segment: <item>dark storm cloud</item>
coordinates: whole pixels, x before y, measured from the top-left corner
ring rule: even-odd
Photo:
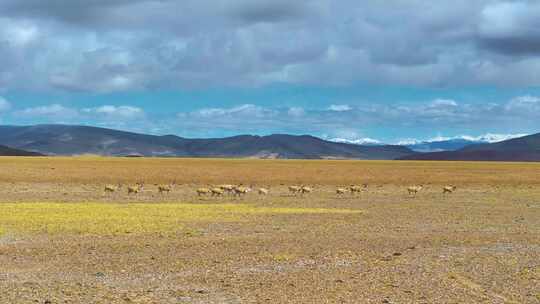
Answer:
[[[519,56],[523,55],[540,56],[540,3],[533,1],[514,1],[510,2],[493,3],[482,10],[479,24],[478,41],[482,48],[492,51],[511,56],[515,55]]]
[[[223,86],[257,86],[274,83],[297,83],[315,85],[343,85],[359,83],[424,86],[497,85],[531,86],[540,84],[540,75],[534,72],[540,65],[540,5],[532,1],[459,0],[453,1],[351,1],[309,0],[305,1],[265,0],[93,0],[83,1],[61,0],[2,0],[0,7],[0,89],[50,89],[100,92],[147,89]]]

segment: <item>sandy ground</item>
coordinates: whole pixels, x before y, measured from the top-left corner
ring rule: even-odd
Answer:
[[[184,184],[174,187],[172,193],[160,196],[151,182],[141,194],[129,197],[125,192],[107,195],[102,192],[103,184],[91,181],[61,182],[25,180],[10,181],[0,174],[0,214],[4,203],[48,203],[83,204],[88,201],[106,204],[160,203],[219,204],[246,204],[257,207],[326,208],[358,210],[363,213],[323,214],[247,214],[237,221],[213,220],[181,223],[186,227],[172,233],[130,233],[110,235],[56,233],[52,234],[5,231],[0,236],[0,303],[540,303],[540,188],[532,177],[527,177],[529,182],[511,184],[490,180],[488,184],[460,185],[455,193],[443,197],[440,183],[429,184],[415,197],[407,196],[405,183],[370,184],[367,191],[356,197],[334,195],[335,185],[317,185],[314,193],[301,197],[288,195],[286,185],[271,181],[260,186],[270,186],[270,195],[262,198],[252,192],[242,199],[197,197],[193,190],[201,184]],[[284,169],[284,174],[294,174]]]

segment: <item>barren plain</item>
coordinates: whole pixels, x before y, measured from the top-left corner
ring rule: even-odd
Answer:
[[[0,303],[540,303],[540,163],[355,161],[329,161],[120,158],[81,157],[71,158],[9,158],[0,158]],[[255,190],[261,186],[270,190],[268,196],[260,196],[254,190],[243,197],[198,197],[195,189],[220,184],[242,184]],[[336,188],[365,183],[369,187],[359,195],[336,195]],[[314,188],[313,194],[291,195],[286,188],[291,185],[306,185]],[[124,188],[137,182],[145,183],[142,193],[129,196]],[[104,193],[104,185],[121,183],[124,187],[113,193]],[[157,185],[173,183],[172,192],[158,194]],[[418,195],[408,195],[407,186],[424,185]],[[444,185],[457,185],[455,193],[442,195]]]

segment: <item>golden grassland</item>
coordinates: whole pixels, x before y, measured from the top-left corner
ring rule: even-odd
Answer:
[[[185,224],[196,222],[227,222],[242,221],[245,216],[292,214],[348,214],[361,213],[357,210],[313,208],[257,207],[246,204],[184,204],[180,203],[156,204],[135,203],[131,204],[80,203],[17,203],[13,204],[2,204],[0,212],[0,233],[15,233],[22,234],[27,233],[56,234],[61,233],[103,235],[115,235],[129,233],[174,233],[182,231]]]
[[[532,163],[357,161],[339,161],[107,158],[85,156],[74,158],[0,158],[0,303],[378,303],[540,303],[540,164]],[[269,196],[258,196],[255,190],[244,197],[198,197],[195,188],[226,183],[270,187]],[[106,194],[102,187],[107,183],[132,183],[145,181],[144,192],[129,196],[126,190]],[[370,186],[361,194],[336,196],[336,187],[366,183]],[[286,187],[292,184],[305,184],[313,187],[315,192],[302,196],[291,195]],[[177,181],[170,194],[159,194],[156,184]],[[407,185],[423,184],[425,188],[415,196],[407,195]],[[441,187],[447,184],[458,185],[454,193],[443,195]]]
[[[446,183],[486,184],[539,184],[540,163],[448,162],[396,161],[314,160],[264,160],[242,159],[196,159],[164,158],[118,158],[96,157],[0,157],[0,182],[29,182],[78,183],[114,183],[119,182],[132,183],[140,181],[148,183],[167,183],[175,180],[180,184],[214,184],[223,182],[265,185],[304,183],[323,185],[344,185],[361,182],[383,184]]]

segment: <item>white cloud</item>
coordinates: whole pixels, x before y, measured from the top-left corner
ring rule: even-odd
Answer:
[[[4,112],[9,110],[11,109],[11,105],[9,101],[8,101],[4,98],[0,96],[0,112]]]
[[[407,139],[402,139],[397,142],[396,145],[402,145],[402,146],[418,144],[424,142],[421,140],[410,138],[405,138]]]
[[[376,139],[365,137],[367,138],[351,139],[340,138],[336,138],[328,139],[331,141],[341,143],[345,143],[361,145],[375,145],[382,144],[382,142]]]
[[[251,104],[246,104],[242,105],[229,108],[207,108],[201,109],[190,114],[204,118],[212,118],[226,116],[242,116],[254,118],[259,118],[270,117],[276,114],[277,111],[262,107]],[[177,117],[185,117],[185,113],[179,113]]]
[[[48,118],[61,119],[72,119],[80,115],[79,114],[78,110],[66,107],[59,104],[53,104],[49,105],[27,108],[23,110],[15,112],[15,115],[25,117],[32,117],[50,119]]]
[[[339,105],[333,104],[328,107],[328,110],[337,112],[341,112],[348,111],[352,110],[352,107],[346,104],[341,104]]]
[[[4,33],[1,35],[5,36],[10,43],[17,46],[24,46],[36,40],[38,36],[38,28],[35,26],[26,22],[24,23],[13,23],[9,26],[5,27],[2,29]]]
[[[466,135],[458,136],[458,138],[459,138],[472,141],[478,141],[490,143],[498,142],[521,137],[529,135],[529,134],[522,133],[518,134],[500,134],[489,133],[478,136],[470,136]]]
[[[475,142],[489,143],[493,143],[521,137],[529,135],[524,133],[512,134],[505,134],[487,133],[481,135],[473,136],[469,135],[447,136],[438,135],[438,136],[427,139],[418,139],[410,138],[402,139],[397,142],[398,145],[411,145],[425,143],[439,142],[444,141],[455,140],[459,139],[464,140]]]
[[[306,114],[305,110],[301,107],[290,107],[288,111],[288,115],[294,117],[301,117],[305,115]]]
[[[525,113],[538,112],[540,111],[540,97],[525,95],[527,96],[522,96],[514,98],[507,103],[505,107],[507,111],[517,111]]]
[[[447,99],[435,99],[435,100],[431,102],[430,106],[433,107],[454,107],[458,106],[457,102],[453,100]]]
[[[144,117],[145,115],[144,111],[140,108],[131,106],[121,106],[105,105],[100,107],[92,108],[86,108],[81,111],[85,113],[101,115],[109,118],[130,119],[136,119]]]

